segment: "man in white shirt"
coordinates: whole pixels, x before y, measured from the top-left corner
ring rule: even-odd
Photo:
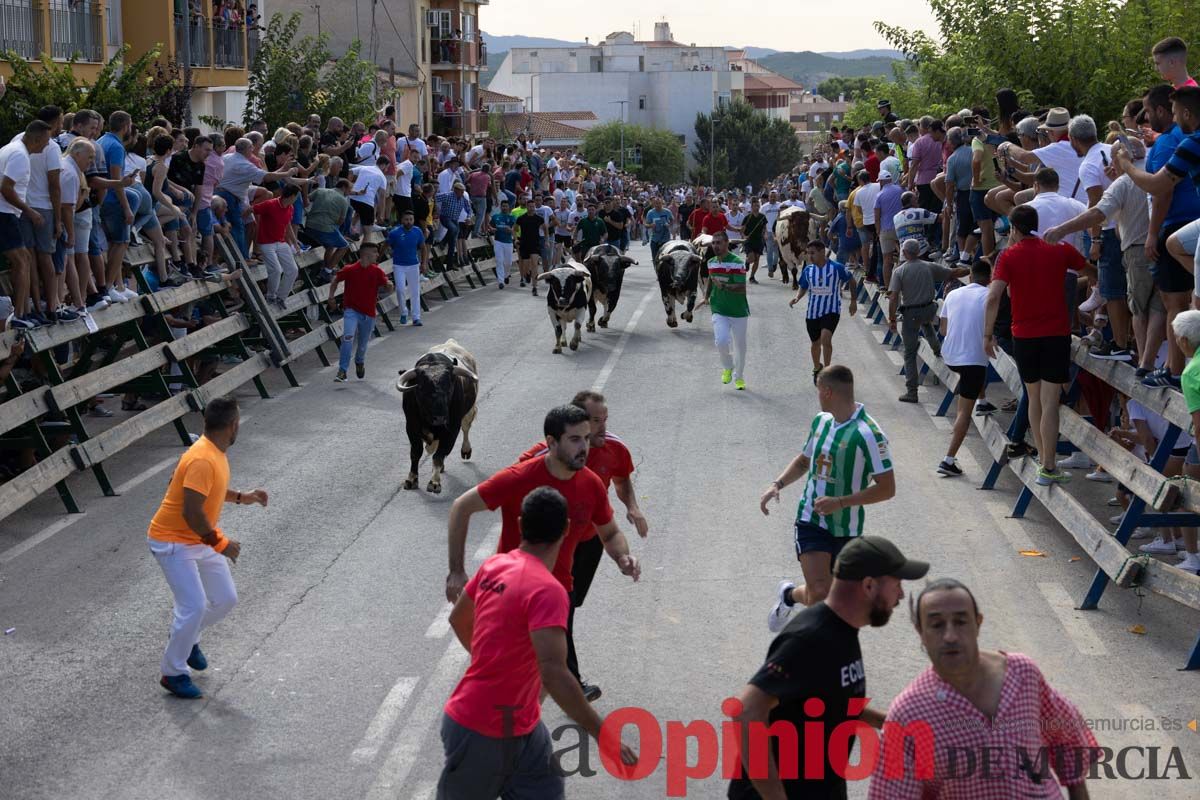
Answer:
[[[421,158],[419,151],[414,148],[410,148],[397,164],[394,187],[393,206],[399,216],[405,211],[413,209],[411,195],[413,174],[415,169],[415,162]],[[423,220],[418,222],[423,224]]]
[[[14,311],[8,320],[7,328],[28,329],[38,327],[42,321],[30,313],[28,306],[32,257],[23,240],[19,222],[20,216],[29,215],[36,226],[42,224],[41,215],[27,205],[26,199],[30,180],[30,156],[41,152],[49,144],[51,127],[41,120],[35,120],[26,127],[23,141],[15,140],[0,149],[0,254],[4,255],[11,266]]]
[[[445,194],[450,192],[455,181],[465,182],[465,177],[460,174],[461,172],[460,162],[457,156],[451,156],[445,163],[445,167],[438,173],[438,194]]]
[[[36,226],[29,215],[22,215],[20,222],[23,239],[32,245],[32,259],[36,269],[36,285],[40,288],[41,299],[45,304],[45,315],[36,307],[32,313],[49,321],[73,321],[79,316],[62,304],[53,260],[62,228],[60,216],[61,197],[59,179],[62,169],[61,149],[56,145],[46,146],[38,153],[30,153],[30,179],[26,199],[28,205],[38,213],[41,223]],[[51,126],[51,138],[61,133],[62,111],[56,106],[47,106],[39,110],[36,118]],[[24,132],[16,135],[12,141],[23,140]]]
[[[409,126],[407,135],[403,141],[405,148],[405,152],[414,151],[418,153],[422,160],[428,156],[428,148],[424,140],[419,137],[419,126],[414,123]]]
[[[348,197],[352,207],[358,214],[364,228],[372,228],[382,230],[381,226],[375,225],[376,215],[386,190],[387,180],[383,170],[388,164],[387,158],[380,156],[374,165],[352,166],[350,169],[355,181],[354,186]]]
[[[1009,143],[1000,144],[997,153],[1010,162],[1023,167],[1028,171],[1017,173],[1017,177],[1027,184],[1031,182],[1031,178],[1042,166],[1055,170],[1059,176],[1058,192],[1066,197],[1081,200],[1087,198],[1079,184],[1078,172],[1082,159],[1069,140],[1070,115],[1066,108],[1053,108],[1048,112],[1046,120],[1038,129],[1049,137],[1050,144],[1030,151]]]
[[[1088,207],[1083,203],[1061,194],[1058,173],[1052,169],[1046,168],[1039,171],[1035,177],[1035,188],[1038,194],[1026,204],[1037,210],[1038,228],[1032,233],[1037,236],[1085,212]],[[1072,330],[1076,327],[1076,321],[1078,306],[1078,292],[1066,291],[1066,298]],[[1063,237],[1062,241],[1068,242],[1086,257],[1081,236],[1075,233]],[[1074,276],[1077,285],[1079,275],[1077,271],[1068,269],[1068,276]]]
[[[760,211],[766,218],[766,249],[768,277],[773,277],[779,258],[779,251],[774,235],[774,226],[782,209],[777,191],[773,189],[768,192],[768,201],[760,205]]]
[[[980,413],[990,413],[996,409],[984,400],[989,362],[983,347],[986,313],[987,287],[991,279],[991,265],[985,260],[978,260],[971,267],[971,283],[966,286],[947,291],[939,312],[941,333],[944,338],[941,347],[942,358],[948,367],[959,376],[957,391],[957,412],[947,453],[936,470],[949,478],[963,475],[956,462],[956,456],[970,427],[973,408],[978,400]]]

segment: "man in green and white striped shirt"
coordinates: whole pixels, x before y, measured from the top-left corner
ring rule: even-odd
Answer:
[[[764,514],[769,514],[768,503],[773,499],[778,502],[781,489],[808,474],[795,521],[795,545],[805,582],[798,586],[786,579],[778,587],[779,598],[769,615],[768,626],[774,633],[784,628],[796,602],[806,606],[825,599],[830,589],[833,562],[845,543],[863,534],[865,515],[863,506],[888,500],[895,495],[895,481],[887,438],[862,405],[854,400],[853,374],[846,366],[832,365],[822,370],[817,379],[818,396],[822,412],[814,418],[803,452],[798,455],[762,495],[760,506]]]

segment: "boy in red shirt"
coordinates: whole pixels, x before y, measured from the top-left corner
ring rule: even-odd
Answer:
[[[1048,244],[1033,233],[1038,227],[1038,212],[1033,206],[1022,205],[1014,208],[1010,216],[1010,244],[998,259],[988,291],[984,332],[984,346],[989,358],[996,358],[992,333],[1002,296],[1006,289],[1010,295],[1012,314],[1013,354],[1029,400],[1029,423],[1041,461],[1036,481],[1041,485],[1064,484],[1071,480],[1068,472],[1056,469],[1056,454],[1059,425],[1059,400],[1063,385],[1068,383],[1071,358],[1071,327],[1065,295],[1067,270],[1095,274],[1095,270],[1070,243]]]
[[[359,248],[359,261],[344,267],[336,273],[329,287],[328,305],[331,311],[336,308],[336,291],[339,283],[345,282],[343,328],[336,382],[345,382],[352,349],[354,353],[357,378],[362,379],[365,375],[365,356],[369,340],[374,328],[379,289],[387,287],[390,291],[391,282],[375,261],[378,250],[377,243],[364,241]]]
[[[719,232],[725,232],[728,228],[728,221],[718,198],[710,203],[708,214],[702,222],[701,228],[703,233],[713,235]]]
[[[540,694],[544,688],[577,724],[598,740],[602,721],[586,700],[566,666],[566,628],[569,604],[567,592],[549,570],[559,559],[561,546],[571,527],[566,499],[554,489],[544,486],[530,491],[519,504],[520,547],[488,557],[457,599],[449,620],[459,640],[471,655],[471,663],[445,706],[441,734],[447,763],[438,784],[438,798],[492,798],[499,797],[559,798],[564,797],[563,773],[556,768],[550,736],[540,717]],[[622,744],[620,756],[625,765],[636,763],[635,753]]]
[[[298,267],[294,258],[295,238],[290,226],[294,212],[293,206],[299,194],[299,187],[289,184],[284,186],[278,198],[272,198],[266,190],[258,189],[259,196],[266,194],[268,198],[252,205],[257,223],[257,247],[267,270],[267,290],[265,299],[279,308],[284,309],[284,300],[290,293],[298,274]]]
[[[698,238],[703,232],[703,227],[709,212],[709,202],[708,198],[701,198],[698,205],[693,211],[689,217],[687,222],[688,228],[692,233],[693,238]]]

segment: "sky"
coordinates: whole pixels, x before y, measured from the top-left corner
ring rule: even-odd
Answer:
[[[742,4],[725,0],[564,0],[544,5],[523,0],[491,0],[489,5],[480,6],[480,28],[494,35],[526,35],[580,41],[587,37],[594,43],[612,31],[623,30],[633,32],[634,23],[639,24],[638,39],[651,39],[655,22],[666,18],[677,41],[702,46],[759,46],[785,51],[842,51],[865,48],[884,48],[889,46],[873,29],[874,20],[936,33],[936,24],[925,0],[859,0],[853,4],[837,0],[759,0]]]

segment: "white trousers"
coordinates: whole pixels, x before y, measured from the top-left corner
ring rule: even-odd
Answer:
[[[406,288],[411,304],[411,316],[414,321],[421,319],[420,291],[420,264],[412,265],[393,265],[393,272],[399,309],[399,313],[404,316],[409,313],[405,306],[406,294]]]
[[[503,283],[512,267],[513,259],[513,244],[494,241],[494,246],[496,269],[496,276],[499,283]]]
[[[291,246],[286,242],[257,245],[267,271],[267,297],[273,297],[286,298],[290,293],[298,274],[298,269]]]
[[[744,378],[744,370],[747,348],[747,329],[748,317],[730,317],[714,313],[712,319],[715,341],[723,369],[732,369],[734,380]]]
[[[238,600],[227,558],[204,544],[189,545],[148,539],[150,550],[158,562],[174,597],[174,613],[170,636],[161,664],[161,674],[167,676],[191,674],[186,662],[203,629],[223,619],[233,608]]]

